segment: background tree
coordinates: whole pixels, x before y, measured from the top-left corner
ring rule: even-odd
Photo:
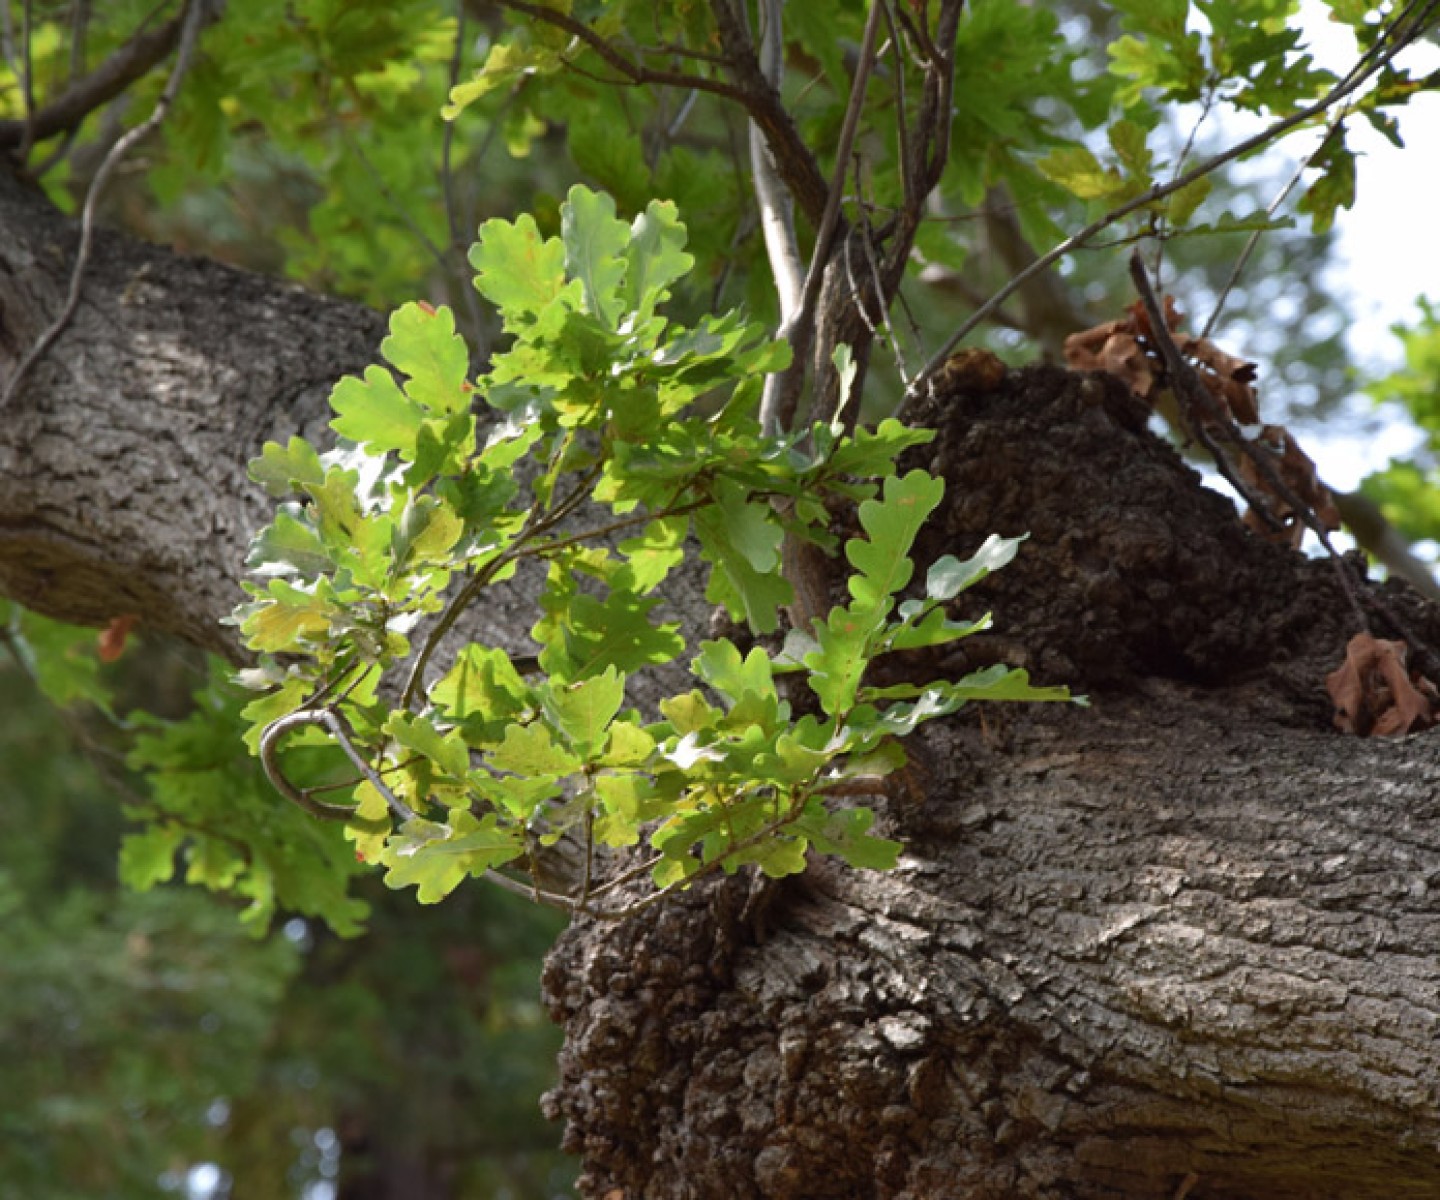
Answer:
[[[1209,233],[1212,250],[1272,223],[1209,181],[1219,167],[1161,131],[1168,104],[1257,111],[1272,124],[1247,155],[1291,127],[1326,126],[1300,206],[1324,230],[1355,186],[1345,122],[1377,122],[1420,86],[1392,58],[1429,24],[1427,7],[1333,9],[1357,34],[1357,71],[1339,81],[1305,59],[1279,5],[1130,8],[1069,18],[995,0],[982,4],[792,6],[714,4],[704,8],[477,6],[454,19],[430,6],[259,5],[221,17],[196,3],[173,15],[30,6],[7,29],[11,114],[0,135],[49,202],[16,173],[0,183],[5,247],[4,590],[53,616],[109,626],[105,655],[121,650],[129,615],[237,661],[244,651],[219,621],[236,602],[241,544],[269,507],[243,475],[262,442],[324,436],[324,390],[371,358],[383,328],[371,313],[89,231],[99,199],[134,228],[383,305],[424,289],[454,307],[477,372],[507,343],[464,277],[472,228],[528,208],[549,233],[575,173],[610,190],[627,218],[659,194],[677,202],[698,267],[670,298],[670,319],[693,326],[740,299],[791,342],[793,367],[771,375],[762,410],[770,434],[837,410],[845,373],[831,351],[849,345],[872,416],[898,405],[939,433],[927,459],[950,498],[915,550],[921,563],[972,551],[989,532],[1033,534],[1020,560],[985,586],[1007,629],[950,657],[886,668],[890,687],[1002,665],[1092,690],[1097,711],[954,723],[923,738],[907,783],[880,802],[885,827],[909,846],[898,874],[859,876],[818,864],[789,884],[714,880],[618,928],[576,922],[551,961],[546,998],[568,1029],[561,1084],[550,1100],[595,1194],[1152,1194],[1165,1187],[1201,1194],[1426,1194],[1435,1181],[1428,981],[1433,846],[1423,745],[1376,749],[1333,737],[1321,681],[1358,625],[1405,638],[1423,668],[1435,619],[1402,591],[1375,602],[1353,569],[1312,566],[1244,533],[1144,431],[1141,372],[1159,373],[1166,339],[1135,325],[1148,367],[1111,361],[1123,384],[947,357],[945,334],[993,317],[1054,351],[1080,317],[1081,275],[1063,286],[1038,268],[1096,242]],[[144,732],[130,759],[151,778],[121,869],[142,887],[174,872],[244,897],[252,926],[284,907],[354,930],[358,870],[341,835],[282,805],[213,750],[238,744],[240,700],[216,681],[189,717]],[[395,1132],[388,1187],[461,1192],[435,1147],[385,1120],[351,1139],[341,1169],[365,1174],[361,1137]],[[838,578],[789,529],[785,560],[795,622],[825,611]],[[286,759],[292,784],[305,789],[336,781],[336,755],[318,746]],[[1214,441],[1184,368],[1163,365],[1191,433]],[[930,287],[979,304],[964,323],[941,301],[889,312],[895,296]],[[1079,21],[1110,34],[1110,70],[1080,69]],[[514,638],[533,622],[522,601],[487,613],[493,636]],[[287,958],[274,951],[250,1007],[271,1012]],[[425,156],[416,135],[448,94],[451,118]],[[1115,253],[1077,263],[1128,296]],[[468,973],[448,930],[449,961],[426,996]],[[49,204],[86,208],[80,240]],[[11,637],[22,654],[40,626],[21,617]],[[282,1008],[286,1039],[306,1028]]]

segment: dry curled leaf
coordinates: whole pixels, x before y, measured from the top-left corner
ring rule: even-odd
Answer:
[[[1160,387],[1164,386],[1165,367],[1157,348],[1151,324],[1142,304],[1135,302],[1126,311],[1126,316],[1071,335],[1066,339],[1064,351],[1067,365],[1076,370],[1103,370],[1122,379],[1135,395],[1153,406]],[[1176,334],[1185,316],[1176,306],[1172,296],[1164,296],[1165,320],[1178,351],[1196,367],[1196,377],[1231,419],[1246,426],[1258,422],[1258,396],[1253,385],[1257,372],[1256,365],[1226,353],[1209,340]]]
[[[1440,695],[1430,680],[1409,671],[1407,643],[1377,639],[1366,632],[1354,636],[1347,645],[1345,663],[1326,678],[1326,688],[1336,708],[1334,723],[1339,730],[1361,736],[1400,736],[1434,726]]]
[[[1268,455],[1274,473],[1293,496],[1304,504],[1328,531],[1340,529],[1341,519],[1330,492],[1319,479],[1316,466],[1283,426],[1264,425],[1258,437],[1251,442],[1258,453]],[[1298,548],[1303,540],[1306,526],[1301,514],[1276,488],[1250,457],[1242,455],[1239,465],[1241,476],[1250,486],[1267,497],[1267,510],[1285,526],[1278,531],[1252,510],[1246,512],[1245,524],[1260,536]]]
[[[100,634],[98,640],[98,656],[102,662],[109,663],[117,661],[123,655],[128,635],[139,619],[138,614],[127,614],[113,618],[107,626]]]

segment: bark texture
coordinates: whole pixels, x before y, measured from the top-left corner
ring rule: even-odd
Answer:
[[[37,611],[80,624],[102,624],[121,614],[137,613],[145,624],[234,658],[239,648],[220,620],[239,601],[245,546],[271,506],[246,477],[246,465],[265,442],[321,432],[331,384],[374,359],[385,321],[372,311],[204,260],[176,256],[127,238],[102,233],[97,239],[76,317],[0,417],[0,590]],[[63,305],[79,233],[41,194],[0,169],[0,371],[6,379]]]
[[[549,1003],[568,1029],[561,1084],[548,1102],[586,1162],[585,1195],[637,1197],[1245,1197],[1250,1199],[1440,1195],[1440,798],[1440,763],[1431,737],[1384,743],[1336,736],[1321,685],[1353,630],[1332,570],[1246,535],[1232,510],[1144,428],[1144,415],[1111,380],[1037,368],[996,378],[955,375],[928,417],[939,429],[931,460],[950,485],[925,554],[969,552],[988,531],[1032,533],[1021,558],[966,601],[995,608],[1002,633],[972,642],[963,661],[904,664],[903,670],[965,669],[1003,659],[1094,690],[1091,709],[988,709],[924,733],[916,756],[924,781],[917,794],[885,802],[886,820],[909,849],[894,875],[862,875],[824,864],[763,894],[734,879],[620,928],[575,927],[562,941],[545,974]],[[1401,593],[1390,598],[1433,637],[1434,618]]]
[[[921,554],[968,553],[989,532],[1032,534],[1018,561],[964,599],[969,616],[993,606],[999,629],[952,659],[895,662],[896,673],[957,673],[1000,660],[1092,692],[1093,707],[972,711],[920,738],[911,792],[878,805],[908,850],[897,873],[865,876],[822,865],[780,887],[722,880],[620,926],[575,926],[551,955],[547,999],[568,1032],[560,1084],[547,1103],[584,1159],[587,1196],[662,1197],[1416,1197],[1440,1195],[1440,764],[1433,735],[1379,743],[1336,736],[1321,687],[1353,629],[1331,569],[1255,541],[1145,424],[1118,384],[1050,369],[999,372],[954,369],[925,419],[939,431],[927,458],[950,486]],[[230,631],[215,624],[236,599],[245,537],[269,509],[243,468],[265,439],[317,432],[330,383],[372,359],[383,328],[375,313],[118,238],[101,238],[76,321],[0,420],[0,590],[54,616],[97,623],[123,613],[236,657]],[[36,195],[0,173],[0,370],[7,374],[61,305],[75,232]],[[1440,631],[1431,611],[1397,589],[1388,598],[1432,642]],[[500,638],[530,624],[519,601],[486,609]]]

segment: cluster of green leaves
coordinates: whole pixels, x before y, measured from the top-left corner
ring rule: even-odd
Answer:
[[[630,223],[618,218],[611,198],[576,186],[561,209],[561,235],[545,237],[531,217],[486,223],[471,254],[478,289],[498,310],[513,341],[474,385],[467,379],[469,354],[448,310],[413,304],[396,311],[381,351],[390,365],[338,383],[331,398],[339,447],[321,455],[301,439],[268,444],[252,475],[285,503],[253,543],[251,599],[234,617],[262,663],[245,678],[267,692],[245,709],[258,747],[272,723],[305,710],[333,713],[349,750],[370,767],[351,782],[356,853],[429,902],[447,895],[463,878],[519,862],[569,832],[614,848],[649,839],[652,882],[661,893],[707,870],[755,863],[774,876],[801,870],[808,847],[869,867],[893,863],[898,846],[869,832],[872,814],[826,797],[892,771],[902,760],[892,740],[972,699],[1061,699],[1064,690],[1031,688],[1023,671],[991,670],[957,682],[870,688],[863,677],[876,655],[950,642],[983,626],[947,619],[944,604],[1014,553],[1015,543],[995,539],[966,564],[945,558],[930,570],[923,596],[898,602],[911,577],[910,546],[944,486],[921,471],[894,477],[898,453],[931,437],[893,421],[847,436],[838,425],[767,438],[754,417],[765,374],[785,366],[789,350],[733,311],[682,327],[660,313],[671,287],[692,265],[674,206],[653,201]],[[695,541],[709,568],[707,597],[760,635],[776,631],[791,593],[780,567],[786,537],[834,548],[829,503],[856,504],[864,536],[848,541],[850,603],[792,635],[778,654],[721,640],[701,643],[689,667],[703,686],[660,700],[654,720],[627,704],[627,682],[679,659],[688,649],[679,622],[662,619],[660,590]],[[489,589],[510,581],[526,563],[541,564],[533,665],[504,648],[473,642],[437,664],[442,638]],[[784,672],[804,672],[821,711],[797,717],[775,683]],[[606,886],[588,879],[573,904],[590,907]],[[474,401],[491,409],[491,423],[478,428]]]
[[[369,1151],[341,1156],[339,1188],[363,1188],[395,1158],[425,1162],[463,1195],[550,1196],[565,1193],[574,1176],[539,1111],[540,1094],[552,1085],[560,1034],[538,1003],[540,957],[562,927],[559,916],[492,889],[472,888],[439,911],[417,909],[408,894],[388,893],[375,878],[349,881],[370,903],[363,942],[340,940],[315,922],[292,920],[263,938],[255,920],[235,921],[235,902],[195,887],[157,887],[140,894],[117,879],[116,847],[127,819],[116,796],[142,792],[156,775],[126,772],[113,750],[126,742],[133,700],[180,711],[193,689],[194,659],[157,638],[134,638],[118,662],[100,664],[95,632],[10,610],[0,660],[0,870],[0,1074],[7,1088],[0,1114],[0,1194],[57,1200],[150,1200],[162,1191],[183,1191],[188,1167],[204,1163],[222,1168],[233,1192],[279,1198],[311,1195],[323,1177],[313,1134],[333,1145],[335,1130]],[[310,836],[335,841],[354,869],[353,851],[338,829],[285,810],[266,783],[262,806],[223,791],[210,810],[211,829],[267,819],[302,847]],[[21,668],[39,663],[46,697],[68,697],[65,708],[38,702]],[[225,753],[233,756],[240,739],[230,711]],[[212,770],[200,769],[197,789],[220,782]],[[190,729],[208,710],[204,706],[181,720]],[[256,772],[242,746],[238,770]],[[187,773],[178,754],[164,773]],[[146,737],[157,736],[156,718],[147,718]],[[276,901],[289,908],[282,880]]]
[[[1411,327],[1396,327],[1404,352],[1404,366],[1368,387],[1368,392],[1381,404],[1399,404],[1425,435],[1424,445],[1416,455],[1395,461],[1363,482],[1363,492],[1378,503],[1388,521],[1410,541],[1440,542],[1440,472],[1435,465],[1440,452],[1440,307],[1423,297],[1419,298],[1419,320]]]
[[[126,793],[123,813],[141,828],[124,836],[120,858],[120,881],[142,893],[174,879],[246,901],[240,923],[257,935],[269,929],[277,910],[317,917],[347,937],[360,931],[368,906],[350,894],[353,878],[362,870],[339,829],[309,820],[298,810],[275,803],[273,788],[238,737],[246,725],[240,711],[253,697],[235,684],[225,663],[212,658],[205,681],[188,697],[185,715],[167,718],[117,700],[118,669],[102,665],[95,630],[57,622],[0,600],[0,636],[44,697],[60,710],[94,711],[111,740],[126,747],[121,754],[105,746],[147,785],[143,792]],[[296,777],[312,787],[343,776],[344,757],[333,747],[317,746],[293,762]]]
[[[1156,158],[1146,143],[1160,116],[1151,99],[1200,105],[1204,113],[1217,104],[1272,119],[1285,117],[1328,94],[1341,81],[1333,72],[1317,67],[1305,44],[1303,31],[1292,23],[1296,6],[1291,0],[1115,0],[1123,34],[1109,44],[1110,72],[1120,82],[1114,98],[1124,114],[1107,129],[1113,161],[1106,165],[1086,146],[1070,146],[1054,152],[1039,164],[1047,175],[1079,198],[1115,207],[1141,196],[1170,164]],[[1310,213],[1315,233],[1328,231],[1338,209],[1351,207],[1355,193],[1355,154],[1346,146],[1344,122],[1340,122],[1308,165],[1317,172],[1300,202],[1300,211]],[[1223,215],[1200,226],[1191,221],[1213,186],[1208,175],[1144,209],[1145,216],[1171,230],[1204,233],[1275,227],[1264,220]],[[1407,71],[1388,65],[1352,107],[1396,144],[1400,144],[1396,120],[1386,109],[1404,103],[1418,84]],[[1372,46],[1382,24],[1373,5],[1338,1],[1328,4],[1332,19],[1351,28],[1362,51]]]
[[[454,4],[440,0],[258,0],[227,8],[221,20],[207,24],[159,143],[148,148],[149,170],[122,186],[128,220],[160,239],[211,248],[226,259],[304,279],[312,285],[387,306],[447,265],[452,254],[437,113],[450,84],[453,58],[469,53],[476,33],[461,38]],[[86,75],[136,35],[175,15],[180,5],[118,0],[72,15],[75,5],[37,5],[28,20],[34,96],[40,107],[63,92],[74,74]],[[113,109],[92,115],[78,133],[78,144],[107,138],[107,122],[136,123],[149,115],[167,78],[163,67],[133,85],[122,116]],[[84,186],[85,156],[59,158],[43,180],[57,204],[75,206]],[[454,145],[448,159],[452,176],[468,181],[461,190],[469,208],[484,130],[478,140]],[[10,61],[0,61],[0,116],[24,119],[23,90]],[[43,162],[69,142],[59,136],[34,148],[31,163]],[[422,128],[436,135],[416,141]]]

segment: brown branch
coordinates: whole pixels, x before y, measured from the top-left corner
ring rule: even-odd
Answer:
[[[814,155],[801,138],[776,88],[766,79],[743,20],[727,0],[711,0],[711,9],[729,69],[737,84],[732,93],[764,135],[781,178],[812,228],[820,226],[829,194],[826,182]]]
[[[597,53],[602,60],[622,75],[627,83],[637,86],[658,85],[708,91],[748,107],[750,98],[741,90],[726,82],[711,77],[670,70],[659,70],[643,66],[629,59],[585,23],[565,13],[523,0],[497,0],[500,7],[546,22],[569,33]]]
[[[118,49],[95,70],[34,112],[32,120],[0,120],[0,148],[19,147],[28,141],[37,142],[76,129],[89,114],[122,93],[170,55],[178,43],[184,21],[183,13],[156,30],[135,36]]]

